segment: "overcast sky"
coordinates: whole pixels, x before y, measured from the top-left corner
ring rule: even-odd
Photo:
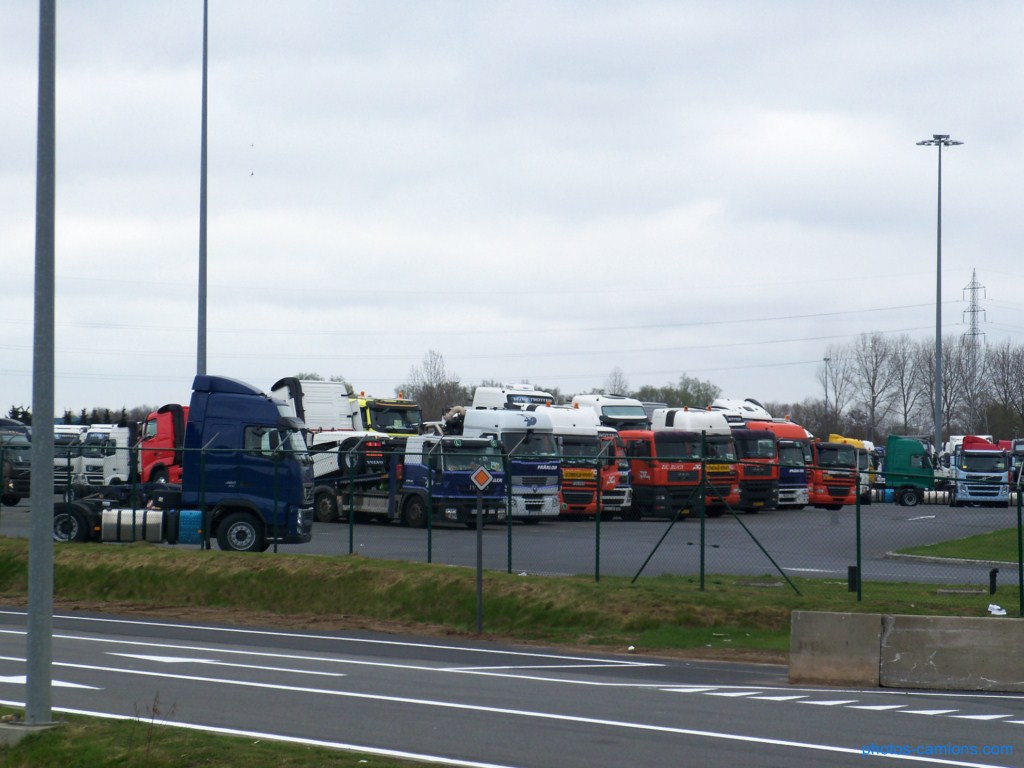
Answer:
[[[826,348],[871,332],[934,339],[937,150],[914,144],[941,132],[965,143],[943,153],[943,320],[947,335],[967,331],[965,289],[977,269],[987,342],[1018,341],[1024,326],[1024,218],[1021,214],[1024,4],[1017,2],[755,2],[707,1],[384,2],[209,0],[209,370],[265,387],[300,370],[341,376],[369,394],[390,397],[432,348],[463,383],[528,381],[574,393],[602,387],[617,365],[633,388],[674,382],[683,374],[711,381],[730,397],[792,402],[823,395],[818,376]],[[196,365],[202,0],[63,0],[57,10],[56,410],[187,402]],[[0,261],[2,265],[0,408],[31,404],[38,2],[7,0],[0,11]]]

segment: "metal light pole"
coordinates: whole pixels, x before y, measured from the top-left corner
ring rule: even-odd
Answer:
[[[201,149],[199,238],[198,310],[197,333],[197,358],[196,371],[197,375],[206,374],[207,352],[207,80],[208,58],[208,0],[204,0],[203,9],[202,75],[201,100]]]
[[[824,388],[825,402],[825,421],[827,426],[829,420],[828,418],[829,414],[828,391],[829,369],[830,357],[824,357],[823,361],[825,365]]]
[[[964,142],[951,140],[949,135],[934,134],[932,139],[917,142],[917,146],[937,146],[938,152],[937,244],[936,275],[936,319],[935,342],[935,392],[934,415],[934,446],[937,455],[941,449],[942,425],[942,339],[941,316],[941,269],[942,173],[942,153],[943,147],[960,145]]]

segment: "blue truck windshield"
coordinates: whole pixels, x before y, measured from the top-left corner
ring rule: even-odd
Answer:
[[[456,471],[472,471],[482,466],[492,472],[502,472],[502,457],[498,446],[482,445],[462,445],[460,446],[445,446],[444,451],[444,465],[447,470]]]

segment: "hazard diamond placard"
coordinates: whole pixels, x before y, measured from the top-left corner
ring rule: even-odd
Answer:
[[[470,478],[474,485],[481,491],[485,490],[494,479],[490,472],[485,467],[479,467],[471,474]]]

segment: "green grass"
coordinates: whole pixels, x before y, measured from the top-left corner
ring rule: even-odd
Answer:
[[[220,620],[324,629],[367,627],[437,634],[474,635],[476,624],[475,571],[467,568],[341,556],[250,554],[167,548],[146,544],[82,544],[58,546],[54,553],[54,600],[82,609],[215,616]],[[696,577],[662,576],[642,579],[633,584],[626,577],[560,577],[524,576],[488,571],[484,580],[484,634],[512,642],[595,647],[620,651],[632,645],[641,651],[708,651],[738,657],[754,652],[775,651],[777,661],[785,662],[791,611],[809,610],[985,616],[988,596],[942,594],[935,585],[869,582],[863,585],[864,600],[858,603],[843,580],[793,579],[802,594],[795,594],[778,576],[749,577],[709,576],[702,592]],[[0,538],[0,601],[23,602],[27,593],[27,541]],[[1005,606],[1017,606],[1017,591],[1002,586],[998,595]]]
[[[1014,527],[958,539],[898,550],[903,554],[908,554],[961,559],[997,561],[1016,563],[1018,559],[1018,530]]]
[[[408,768],[425,764],[363,754],[239,737],[217,735],[167,726],[175,720],[172,712],[155,714],[152,707],[149,712],[140,713],[140,720],[117,720],[68,715],[57,726],[28,736],[14,746],[0,746],[0,764],[6,768],[172,768],[209,768],[245,764],[247,768]],[[16,714],[11,708],[0,708],[0,714]]]

